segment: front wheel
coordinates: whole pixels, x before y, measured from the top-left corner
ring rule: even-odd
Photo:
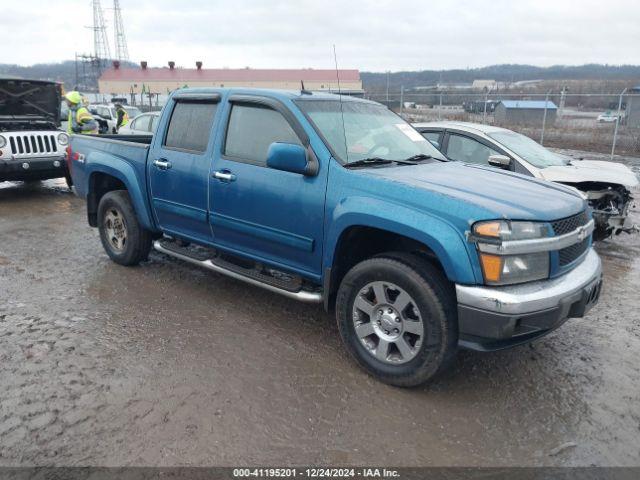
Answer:
[[[429,380],[448,366],[456,355],[458,335],[455,295],[451,284],[437,268],[421,257],[403,253],[391,254],[366,260],[353,267],[345,276],[338,291],[336,309],[338,326],[344,344],[360,366],[373,376],[386,383],[404,387],[416,386]]]
[[[98,225],[101,241],[106,252],[113,261],[119,264],[127,266],[135,265],[142,261],[147,259],[151,246],[152,238],[150,232],[143,228],[139,222],[127,191],[119,190],[106,193],[100,200],[98,208]]]

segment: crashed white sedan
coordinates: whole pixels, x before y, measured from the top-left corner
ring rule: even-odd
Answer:
[[[628,219],[628,210],[632,198],[630,190],[638,184],[638,179],[635,173],[623,164],[605,161],[578,160],[552,152],[528,137],[510,130],[488,125],[449,121],[445,122],[417,123],[413,126],[420,132],[450,159],[497,167],[574,187],[585,194],[592,209],[596,225],[594,239],[599,240],[624,232],[638,231],[637,226],[631,225]]]

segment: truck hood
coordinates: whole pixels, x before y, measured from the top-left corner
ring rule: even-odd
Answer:
[[[586,202],[573,188],[494,168],[470,165],[459,162],[436,162],[412,166],[403,166],[365,170],[367,174],[419,190],[448,197],[482,210],[489,216],[500,218],[549,221],[570,216],[586,208]],[[409,202],[433,210],[438,202],[434,202],[420,195],[411,195]],[[391,190],[385,187],[387,193]]]
[[[6,79],[0,79],[0,122],[6,124],[41,122],[48,122],[59,125],[61,101],[61,86],[55,82],[21,79]]]
[[[572,160],[569,165],[561,166],[553,166],[545,168],[540,171],[541,176],[545,179],[553,182],[572,183],[593,182],[617,184],[630,188],[638,185],[638,179],[635,173],[624,164],[605,161],[579,160]]]

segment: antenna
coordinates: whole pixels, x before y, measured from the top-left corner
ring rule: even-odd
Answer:
[[[306,89],[303,80],[301,80],[301,94],[312,94],[312,92]]]
[[[121,61],[128,61],[129,57],[127,43],[124,28],[121,9],[120,7],[119,0],[114,0],[113,4],[114,16],[114,36],[115,58]]]
[[[344,119],[344,115],[342,98],[340,82],[338,66],[336,50],[335,43],[333,47],[334,58],[336,74],[337,81],[340,106],[341,117],[343,129],[344,140],[345,150],[346,162],[349,163],[348,156],[348,148],[347,144],[346,131]]]

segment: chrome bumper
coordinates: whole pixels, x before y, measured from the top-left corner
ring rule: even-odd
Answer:
[[[498,287],[491,287],[456,285],[456,291],[458,303],[463,305],[504,314],[523,314],[557,307],[563,299],[596,283],[600,280],[602,273],[600,258],[592,247],[582,262],[568,273],[556,278],[517,285]]]
[[[460,346],[471,349],[484,351],[497,350],[528,342],[546,334],[563,324],[569,318],[582,317],[597,303],[601,290],[602,281],[601,262],[595,251],[591,248],[581,263],[571,271],[557,278],[518,285],[499,287],[488,287],[457,285],[459,340]]]

